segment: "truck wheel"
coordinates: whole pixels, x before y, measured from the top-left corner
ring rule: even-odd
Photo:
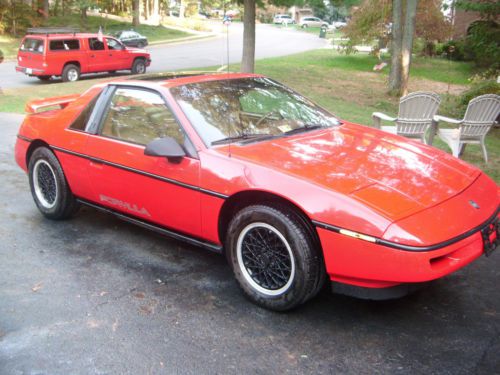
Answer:
[[[79,67],[73,64],[69,64],[64,67],[62,74],[62,81],[65,82],[73,82],[78,80],[80,76],[80,71]]]
[[[144,59],[140,58],[139,58],[135,60],[131,68],[131,73],[134,74],[142,74],[146,72],[146,63]]]

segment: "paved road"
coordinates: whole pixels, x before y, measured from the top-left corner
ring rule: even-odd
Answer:
[[[407,298],[386,302],[368,302],[330,294],[327,289],[306,305],[291,313],[273,313],[257,307],[246,301],[238,289],[223,257],[157,235],[89,209],[83,209],[73,220],[58,222],[43,219],[32,202],[26,176],[13,163],[13,145],[21,116],[0,114],[0,173],[2,180],[0,189],[0,374],[251,374],[477,374],[494,375],[500,368],[500,301],[498,289],[500,277],[500,253],[493,254]]]
[[[226,36],[205,39],[183,43],[149,47],[152,58],[152,64],[148,71],[153,72],[215,66],[227,63],[227,40]],[[261,58],[286,55],[323,47],[327,44],[324,39],[320,39],[317,35],[290,29],[276,27],[269,25],[257,25],[256,40],[256,58]],[[4,88],[28,86],[36,86],[46,84],[33,77],[28,77],[20,73],[15,73],[15,61],[0,63],[0,87]],[[242,24],[236,23],[230,26],[229,41],[229,62],[234,63],[241,61],[242,51]]]

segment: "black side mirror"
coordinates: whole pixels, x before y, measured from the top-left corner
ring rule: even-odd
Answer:
[[[186,154],[182,148],[174,138],[170,137],[165,137],[156,139],[147,144],[144,153],[145,155],[149,156],[166,157],[170,162],[175,163],[179,163]]]

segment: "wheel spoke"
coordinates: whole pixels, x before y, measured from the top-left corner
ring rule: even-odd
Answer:
[[[241,258],[246,271],[252,280],[261,287],[268,290],[278,290],[289,283],[292,273],[290,253],[287,246],[282,237],[279,236],[276,231],[266,226],[256,226],[245,233],[241,244]]]

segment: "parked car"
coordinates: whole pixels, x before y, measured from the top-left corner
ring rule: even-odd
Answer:
[[[81,94],[34,101],[27,104],[28,114],[20,128],[15,149],[16,162],[27,173],[34,202],[44,217],[57,220],[71,217],[82,204],[155,231],[225,255],[244,294],[258,305],[275,310],[288,310],[314,297],[328,279],[335,291],[364,298],[393,298],[404,295],[424,282],[440,278],[465,266],[484,254],[490,254],[500,244],[500,188],[480,170],[436,148],[379,130],[341,120],[291,89],[264,76],[248,74],[192,75],[143,76],[143,80],[122,79],[96,85]]]
[[[327,27],[329,26],[328,22],[324,21],[319,18],[315,17],[305,17],[301,18],[299,23],[300,27],[304,28],[311,27],[323,27],[323,26]]]
[[[288,25],[289,24],[295,24],[295,21],[290,15],[286,14],[278,14],[274,16],[273,21],[274,24]]]
[[[337,29],[341,29],[345,27],[346,25],[347,27],[347,23],[343,21],[336,21],[332,22],[332,24],[333,28]]]
[[[81,74],[103,72],[113,72],[121,70],[129,70],[134,74],[144,73],[151,62],[150,54],[145,50],[126,47],[118,40],[110,36],[104,36],[98,33],[80,33],[66,29],[42,28],[28,29],[28,34],[23,38],[18,52],[16,70],[29,76],[34,76],[42,80],[48,80],[53,76],[60,76],[63,81],[77,81]]]
[[[132,47],[143,48],[148,45],[148,41],[146,37],[142,35],[135,31],[131,30],[128,31],[124,30],[126,31],[121,31],[116,33],[115,35],[117,39],[121,41],[124,45]]]

